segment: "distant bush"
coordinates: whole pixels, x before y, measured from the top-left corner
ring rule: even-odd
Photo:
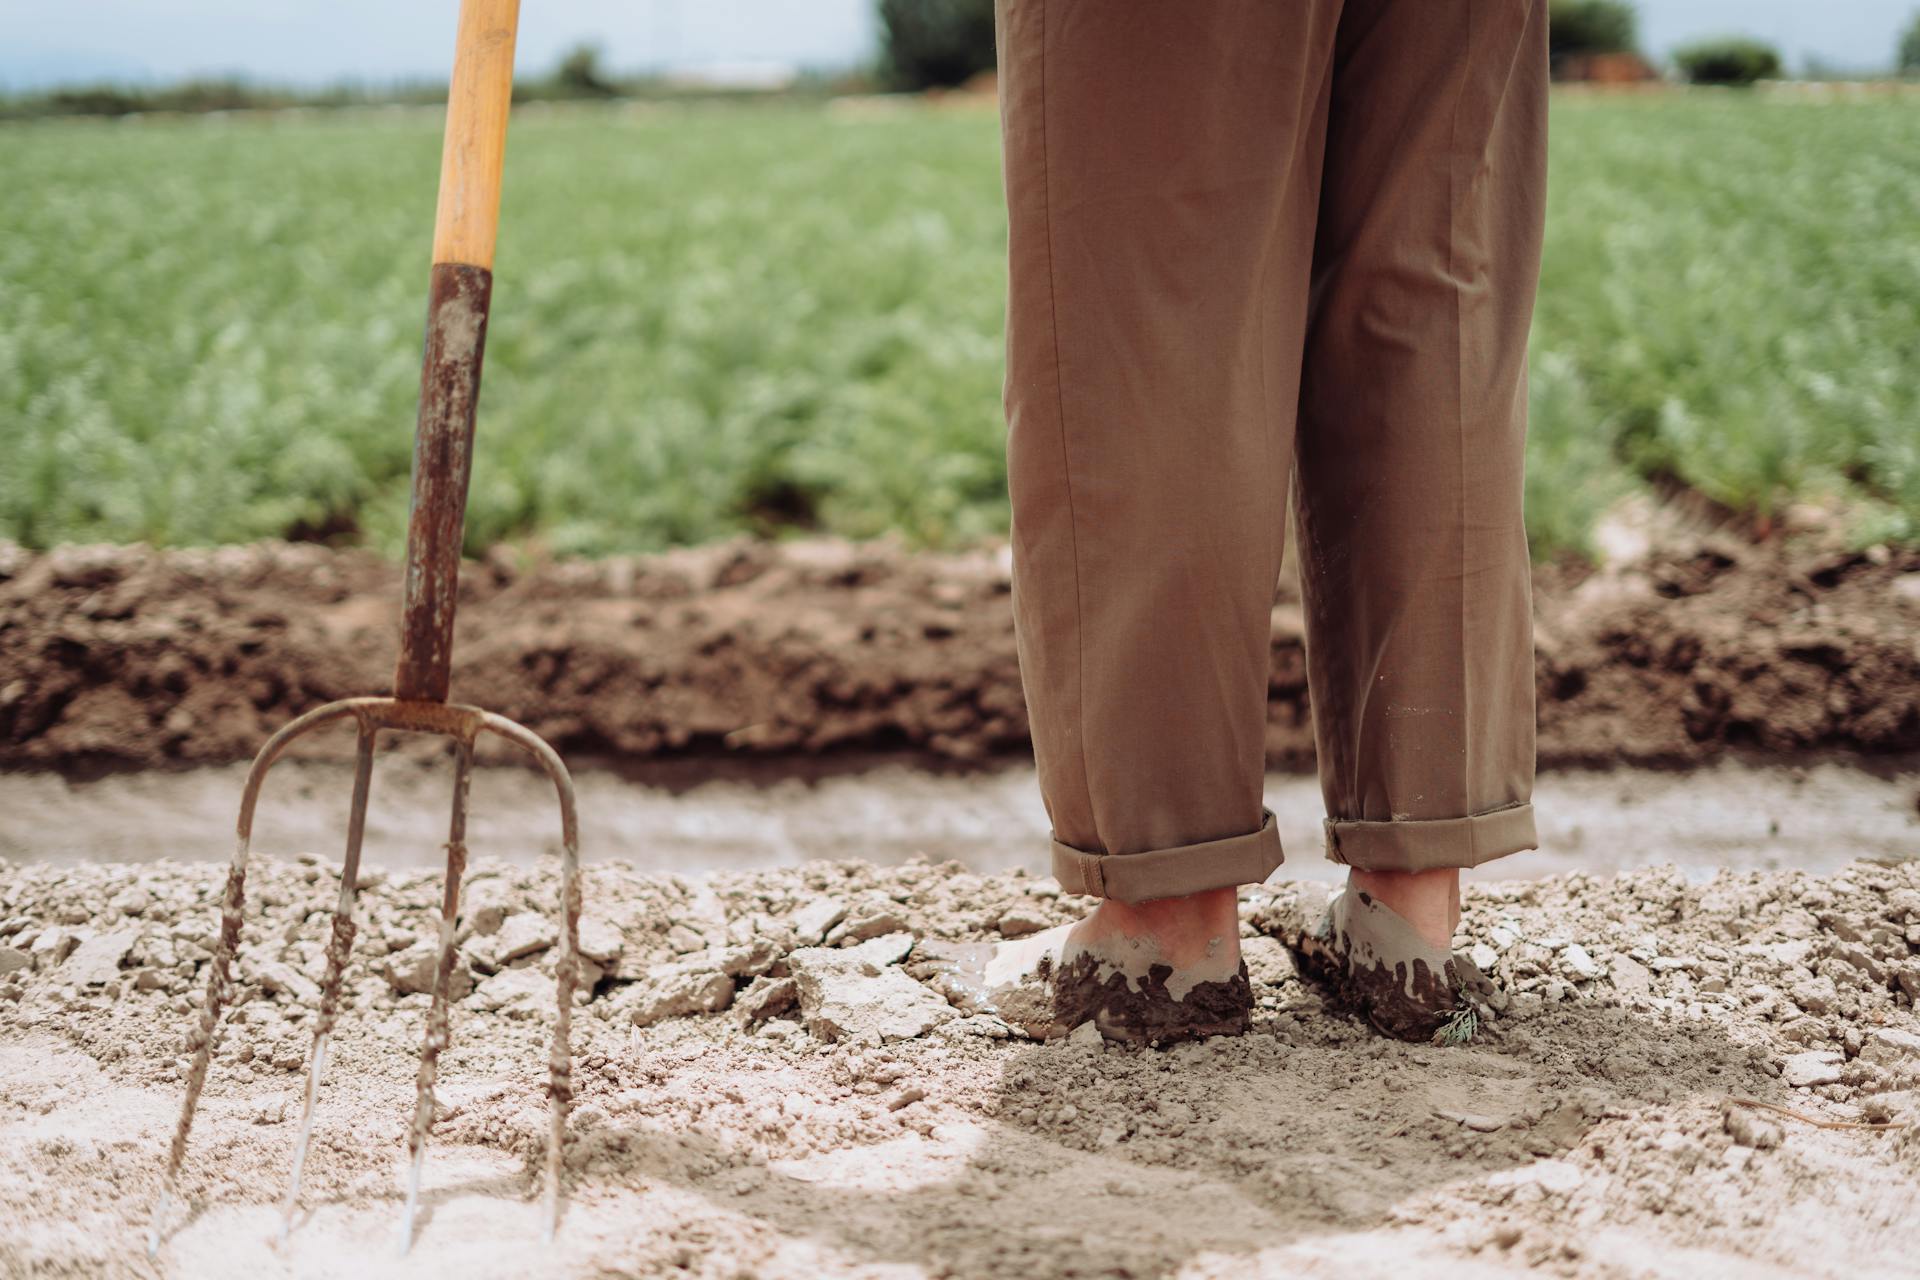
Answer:
[[[171,85],[149,86],[105,83],[54,88],[29,94],[0,96],[0,121],[56,116],[94,116],[115,117],[146,113],[203,113],[223,111],[274,110],[295,107],[328,107],[404,103],[432,103],[445,101],[445,86],[424,82],[371,86],[346,82],[315,90],[260,85],[236,78],[190,80]]]
[[[1700,41],[1675,50],[1672,56],[1685,78],[1692,84],[1746,86],[1761,79],[1778,76],[1782,65],[1778,52],[1771,46],[1760,41],[1744,37],[1726,37]]]
[[[22,100],[37,110],[16,113],[34,114],[119,116],[147,112],[173,112],[194,113],[228,110],[262,109],[286,105],[292,100],[287,93],[255,87],[237,79],[193,80],[154,89],[104,84],[55,89],[38,99]]]
[[[992,0],[879,0],[878,10],[882,26],[882,47],[888,80],[897,88],[915,90],[960,85],[978,73],[995,68],[994,17]]]
[[[596,46],[581,43],[562,56],[554,74],[556,86],[577,97],[606,97],[615,95],[619,89],[603,72],[601,66],[601,51]]]
[[[1897,57],[1897,69],[1903,75],[1920,75],[1920,10],[1916,12],[1902,35],[1899,43]]]
[[[1634,52],[1637,48],[1637,12],[1633,5],[1622,0],[1552,0],[1549,12],[1549,48],[1551,61],[1557,66],[1567,57],[1594,54]]]

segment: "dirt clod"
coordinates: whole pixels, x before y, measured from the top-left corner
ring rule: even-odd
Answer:
[[[922,556],[877,544],[729,544],[656,556],[510,570],[501,557],[463,571],[453,692],[525,723],[567,754],[603,752],[626,756],[813,754],[838,748],[906,748],[967,761],[1028,745],[1003,555],[994,551]],[[1920,548],[1873,556],[1814,545],[1739,546],[1713,540],[1648,553],[1602,572],[1544,565],[1536,574],[1540,751],[1547,764],[1703,761],[1733,749],[1920,751],[1920,655],[1911,642],[1920,603],[1903,584],[1920,575]],[[35,554],[0,544],[0,766],[203,763],[248,758],[272,729],[321,702],[389,687],[399,594],[397,570],[369,555],[306,545],[267,544],[210,551],[99,547]],[[1274,766],[1298,767],[1312,758],[1302,618],[1294,586],[1280,583],[1274,612],[1266,755]],[[350,753],[349,735],[300,743],[301,753]]]

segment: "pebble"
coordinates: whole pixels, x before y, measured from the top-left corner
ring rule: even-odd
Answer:
[[[1625,1000],[1630,1002],[1645,999],[1651,995],[1653,987],[1652,972],[1638,961],[1623,955],[1617,955],[1609,963],[1609,973],[1616,992]]]
[[[793,1007],[797,1000],[796,984],[792,978],[774,978],[762,977],[756,979],[734,1002],[744,1021],[749,1024],[763,1020]]]
[[[383,963],[384,973],[393,990],[399,994],[431,994],[437,974],[439,948],[437,941],[423,940],[401,951],[389,955]],[[462,1001],[473,991],[475,984],[473,973],[464,954],[456,950],[449,980],[449,998]]]
[[[1551,1194],[1570,1195],[1581,1187],[1585,1179],[1579,1167],[1568,1161],[1553,1159],[1541,1159],[1529,1164],[1496,1172],[1487,1181],[1490,1187],[1511,1188],[1534,1186]]]
[[[1822,1015],[1833,1011],[1839,995],[1836,985],[1831,979],[1823,975],[1796,982],[1790,992],[1793,1002],[1810,1014]]]
[[[58,927],[51,927],[42,931],[33,942],[29,953],[40,967],[50,967],[59,963],[78,945],[78,939],[65,930]]]
[[[317,1004],[320,995],[318,985],[285,962],[272,961],[258,965],[254,976],[264,990],[272,994],[287,996],[302,1005]]]
[[[1891,1027],[1875,1029],[1867,1034],[1859,1053],[1860,1059],[1871,1064],[1890,1066],[1911,1065],[1920,1069],[1920,1034]]]
[[[682,924],[674,924],[667,933],[667,943],[676,953],[685,954],[703,950],[708,944],[704,936]]]
[[[1049,928],[1049,918],[1034,909],[1015,907],[1001,915],[997,923],[997,929],[1003,937],[1010,938],[1024,936]]]
[[[128,915],[137,916],[145,914],[152,907],[152,897],[145,889],[135,886],[123,891],[112,898],[109,905],[114,909]]]
[[[10,947],[0,947],[0,974],[8,974],[28,967],[32,963],[29,953]]]
[[[946,1000],[895,966],[912,947],[912,935],[898,934],[875,939],[850,948],[802,948],[786,957],[794,978],[803,1021],[816,1037],[829,1042],[847,1041],[884,1043],[915,1038],[958,1016]]]
[[[1782,1079],[1791,1087],[1811,1087],[1839,1082],[1842,1074],[1843,1056],[1839,1051],[1825,1050],[1815,1050],[1787,1056],[1783,1063]]]
[[[792,915],[792,924],[797,939],[805,946],[820,942],[831,928],[846,916],[847,908],[845,903],[835,899],[825,898],[815,898],[801,905]]]
[[[512,910],[512,900],[508,886],[497,877],[488,876],[469,881],[462,891],[459,916],[461,927],[473,935],[490,936],[498,931]]]
[[[1104,1037],[1094,1021],[1089,1020],[1073,1028],[1066,1038],[1068,1044],[1086,1048],[1101,1048],[1104,1043]]]
[[[1745,1148],[1770,1149],[1779,1145],[1783,1135],[1779,1126],[1770,1119],[1746,1107],[1729,1105],[1722,1126],[1736,1144]]]
[[[591,914],[583,914],[578,923],[577,930],[579,954],[603,966],[611,967],[620,957],[624,949],[624,938],[620,930],[607,920]]]
[[[1242,958],[1248,968],[1250,980],[1257,985],[1278,986],[1296,975],[1296,970],[1290,954],[1278,939],[1262,936],[1243,939],[1241,946]]]
[[[552,1016],[556,1003],[555,981],[532,968],[505,969],[480,983],[468,1000],[471,1006],[481,1010],[499,1012],[512,1019],[521,1020]]]
[[[723,1011],[732,1003],[734,996],[734,979],[719,971],[678,969],[659,974],[633,986],[616,998],[615,1016],[623,1012],[636,1026],[647,1026],[670,1018]]]
[[[850,917],[832,931],[831,940],[838,945],[849,945],[886,935],[906,931],[909,926],[904,916],[893,908],[877,908]]]
[[[1832,948],[1831,953],[1836,959],[1859,970],[1876,984],[1886,982],[1886,970],[1863,945],[1856,943],[1839,943]]]
[[[1559,955],[1559,966],[1562,972],[1577,981],[1593,981],[1606,976],[1607,969],[1592,957],[1584,947],[1576,942],[1563,947]]]
[[[530,912],[521,912],[507,916],[495,933],[481,941],[470,944],[472,956],[482,967],[496,969],[505,967],[513,961],[553,947],[557,940],[557,930],[553,922],[545,916]]]
[[[137,937],[131,930],[92,936],[80,943],[65,963],[62,973],[63,979],[79,987],[102,986],[118,978],[121,965]]]

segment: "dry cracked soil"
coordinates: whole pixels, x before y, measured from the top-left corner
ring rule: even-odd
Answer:
[[[1294,890],[1286,884],[1244,891],[1241,930],[1258,1000],[1252,1033],[1165,1050],[1025,1040],[990,1015],[962,1016],[915,978],[914,949],[924,940],[1017,937],[1085,910],[1049,880],[928,862],[882,868],[850,860],[689,880],[604,861],[587,872],[583,944],[594,979],[574,1018],[576,1079],[565,1218],[555,1243],[541,1243],[537,1199],[554,955],[554,861],[478,864],[460,923],[459,983],[418,1239],[404,1261],[395,1251],[407,1119],[425,1010],[420,961],[438,909],[437,874],[375,870],[361,896],[359,936],[296,1228],[283,1251],[270,1244],[289,1158],[336,873],[312,856],[256,867],[234,995],[159,1261],[147,1262],[142,1243],[182,1085],[181,1042],[205,982],[223,871],[209,864],[0,865],[0,1275],[231,1276],[1175,1277],[1336,1276],[1911,1276],[1920,1187],[1920,863],[1857,861],[1836,874],[1726,873],[1700,883],[1663,869],[1475,885],[1459,938],[1499,985],[1478,1039],[1459,1049],[1385,1042],[1324,1004],[1268,934]]]

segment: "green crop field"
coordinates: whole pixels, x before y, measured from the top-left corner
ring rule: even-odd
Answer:
[[[951,545],[1003,531],[1006,512],[999,408],[1004,237],[995,124],[989,112],[792,105],[528,111],[514,122],[470,522],[475,547],[504,539],[586,554],[801,527]],[[82,540],[215,543],[269,536],[320,536],[393,548],[401,535],[438,148],[438,116],[419,111],[0,127],[0,535],[35,545]],[[1857,538],[1920,537],[1920,104],[1910,99],[1822,106],[1723,94],[1556,101],[1549,242],[1534,340],[1529,518],[1539,554],[1581,548],[1602,508],[1640,484],[1688,487],[1759,525],[1795,501],[1837,508]]]

